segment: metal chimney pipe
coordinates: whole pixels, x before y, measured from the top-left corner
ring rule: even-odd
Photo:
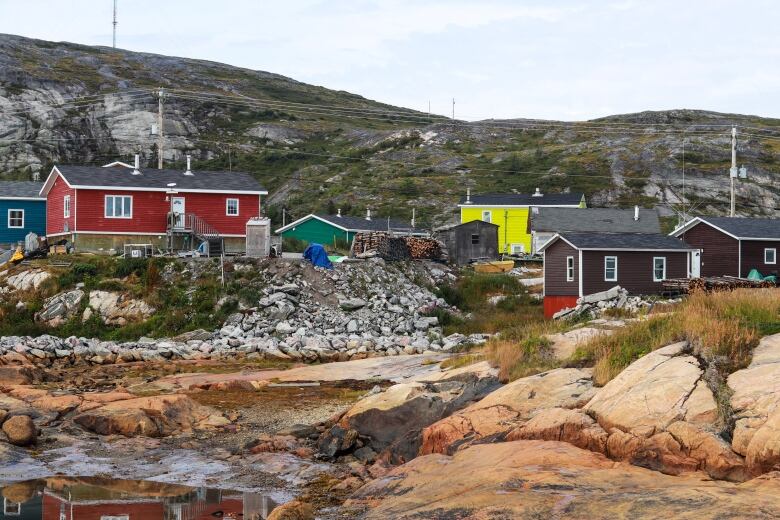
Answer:
[[[638,221],[639,219],[639,206],[637,205],[635,205],[634,212],[634,221]]]
[[[184,175],[190,176],[194,175],[193,174],[191,170],[191,155],[187,153],[186,157],[187,165]]]
[[[367,209],[366,220],[371,220],[371,210],[369,209]]]
[[[140,156],[139,154],[135,154],[134,167],[134,171],[131,173],[134,175],[140,175],[139,166],[140,168]]]

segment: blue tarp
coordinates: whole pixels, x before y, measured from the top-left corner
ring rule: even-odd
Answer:
[[[315,243],[311,243],[305,250],[303,254],[304,259],[310,261],[314,266],[327,268],[328,269],[333,269],[333,265],[329,259],[327,253],[322,245]]]

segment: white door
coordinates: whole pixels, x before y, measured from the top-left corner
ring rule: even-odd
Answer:
[[[175,216],[174,227],[182,230],[185,226],[185,197],[172,197],[172,212]]]
[[[693,278],[699,278],[701,274],[701,250],[691,252],[691,259],[690,276]]]

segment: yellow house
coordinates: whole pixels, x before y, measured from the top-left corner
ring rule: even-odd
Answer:
[[[516,254],[531,252],[532,248],[532,239],[529,222],[529,216],[537,207],[555,207],[586,208],[584,193],[574,193],[543,194],[538,188],[534,194],[489,194],[472,196],[469,191],[459,204],[461,224],[476,220],[481,220],[498,225],[498,241],[499,251],[503,253]]]

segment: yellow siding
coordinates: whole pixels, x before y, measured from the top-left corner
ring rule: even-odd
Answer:
[[[476,207],[461,207],[461,223],[470,222],[476,220],[482,220],[483,211],[491,211],[491,222],[499,226],[498,233],[498,243],[500,252],[510,253],[510,244],[523,244],[525,252],[531,252],[531,236],[528,232],[528,228],[529,208],[525,207],[513,208],[487,207],[474,206]]]

